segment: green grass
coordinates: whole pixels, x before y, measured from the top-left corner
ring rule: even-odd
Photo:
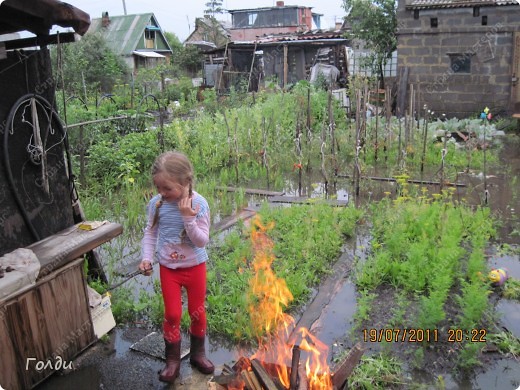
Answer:
[[[346,236],[353,233],[356,223],[362,215],[361,211],[352,207],[344,208],[336,208],[323,204],[313,204],[271,209],[264,206],[259,214],[264,224],[274,222],[274,227],[267,234],[274,243],[273,251],[275,258],[271,266],[277,277],[284,280],[294,299],[286,310],[306,302],[312,287],[318,285],[337,259]],[[253,253],[249,230],[236,231],[227,235],[222,245],[210,249],[210,261],[208,265],[208,324],[211,331],[239,340],[254,340],[255,331],[252,327],[249,309],[252,297],[249,293],[249,283],[253,272],[251,268]]]

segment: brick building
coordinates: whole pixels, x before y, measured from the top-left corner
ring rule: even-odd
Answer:
[[[420,105],[427,104],[430,109],[440,114],[443,113],[450,117],[468,117],[476,115],[487,105],[495,113],[520,112],[520,86],[517,80],[520,74],[520,4],[513,0],[406,0],[398,3],[398,67],[402,78],[406,78],[408,85],[413,84],[419,96],[418,101]],[[402,96],[401,102],[406,101],[406,97]]]

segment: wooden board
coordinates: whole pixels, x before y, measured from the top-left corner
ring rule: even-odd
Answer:
[[[27,249],[32,250],[40,261],[41,267],[38,279],[46,275],[75,259],[82,256],[86,253],[117,236],[122,233],[122,225],[115,223],[106,223],[106,224],[94,230],[86,231],[78,229],[78,224],[72,226],[55,234],[28,246]]]
[[[240,211],[239,213],[228,218],[226,218],[213,225],[212,226],[213,231],[218,233],[219,232],[227,229],[236,224],[240,220],[244,221],[252,217],[256,214],[256,211],[247,208]]]
[[[329,199],[311,198],[303,197],[281,196],[273,196],[268,199],[269,202],[278,203],[290,203],[307,204],[318,203],[322,202],[332,206],[348,206],[348,200]]]
[[[276,196],[280,196],[285,194],[285,192],[281,192],[273,191],[258,189],[238,188],[234,187],[227,187],[217,186],[216,189],[218,190],[222,190],[230,192],[236,192],[242,190],[247,194],[255,195]]]

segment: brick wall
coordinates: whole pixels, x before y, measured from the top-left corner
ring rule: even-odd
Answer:
[[[429,108],[440,114],[443,113],[450,117],[463,117],[476,116],[486,105],[496,112],[509,109],[511,90],[513,35],[515,30],[520,32],[520,6],[480,7],[476,16],[472,7],[453,9],[442,9],[420,10],[416,20],[413,10],[406,10],[404,2],[400,2],[398,13],[398,68],[409,67],[408,82],[420,90],[419,105],[428,104]],[[469,72],[454,72],[468,60],[470,64]],[[437,27],[432,27],[432,18],[437,18]],[[487,18],[487,25],[483,25],[483,17]]]

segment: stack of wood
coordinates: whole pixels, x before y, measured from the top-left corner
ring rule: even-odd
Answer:
[[[287,368],[290,378],[290,386],[287,387],[281,383],[276,374],[278,367],[274,364],[261,362],[256,359],[250,359],[246,357],[240,357],[238,361],[232,366],[224,364],[221,374],[213,377],[209,384],[209,388],[213,390],[305,390],[309,389],[309,385],[305,372],[305,367],[299,361],[299,350],[293,347],[293,352],[292,367]],[[360,360],[364,352],[360,344],[356,344],[342,361],[334,367],[331,374],[332,390],[339,390],[343,388],[348,378]]]

